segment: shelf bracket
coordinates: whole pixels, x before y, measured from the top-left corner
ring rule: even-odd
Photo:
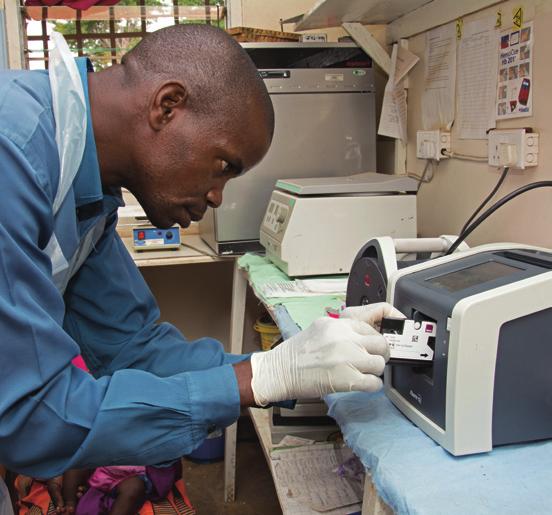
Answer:
[[[389,75],[391,68],[391,59],[388,53],[374,37],[368,29],[360,23],[344,22],[342,25],[343,29],[348,33],[364,52],[369,55],[378,66],[388,75]]]

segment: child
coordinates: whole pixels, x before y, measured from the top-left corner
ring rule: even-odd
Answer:
[[[54,514],[81,515],[149,515],[156,513],[163,513],[177,515],[194,515],[195,511],[186,495],[184,484],[180,478],[181,468],[179,462],[169,467],[102,467],[91,473],[87,470],[69,470],[62,476],[43,481],[20,475],[15,481],[19,498],[19,515],[39,515]],[[88,483],[89,489],[84,488]]]
[[[96,515],[100,514],[119,515],[136,515],[147,500],[157,501],[166,497],[169,493],[181,474],[180,462],[168,467],[116,466],[102,467],[98,468],[90,475],[88,471],[78,470],[68,471],[64,476],[64,496],[67,514],[84,515]],[[83,478],[90,476],[88,480],[88,490],[79,497],[79,486],[84,484]]]
[[[140,510],[147,499],[162,499],[166,497],[181,473],[180,463],[169,467],[117,466],[99,467],[91,473],[86,470],[70,470],[65,473],[63,490],[66,507],[65,513],[80,515],[96,515],[105,513],[111,515],[134,515]],[[89,371],[80,355],[73,359],[73,365],[86,371]],[[81,486],[86,484],[86,479],[89,487],[84,494]]]
[[[18,476],[16,481],[20,508],[19,515],[40,513],[44,515],[51,513],[73,515],[135,515],[140,512],[147,500],[156,505],[163,504],[164,513],[173,513],[177,515],[195,513],[186,495],[183,483],[180,479],[181,473],[180,461],[168,467],[136,466],[116,466],[100,467],[92,471],[85,469],[76,469],[67,471],[61,476],[49,480],[41,481],[25,476]],[[86,371],[88,370],[80,355],[73,360],[73,365]]]

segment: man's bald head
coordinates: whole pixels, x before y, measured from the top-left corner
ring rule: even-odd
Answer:
[[[274,131],[274,114],[271,100],[254,64],[239,44],[224,31],[208,25],[186,24],[164,28],[150,34],[123,57],[122,62],[126,78],[131,84],[148,83],[153,86],[161,80],[182,80],[186,86],[188,106],[195,111],[218,118],[222,116],[225,118],[239,116],[248,103],[255,103],[263,112],[271,135]]]
[[[135,195],[153,224],[165,228],[177,223],[185,227],[202,217],[207,207],[221,206],[225,184],[258,164],[270,147],[274,129],[274,114],[270,97],[254,65],[240,46],[222,30],[204,25],[178,25],[151,33],[123,58],[122,63],[97,73],[89,74],[89,90],[94,132],[103,187],[126,187]]]

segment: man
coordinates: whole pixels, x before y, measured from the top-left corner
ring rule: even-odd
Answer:
[[[11,469],[39,477],[53,477],[70,468],[118,464],[160,464],[189,453],[201,443],[212,426],[226,426],[237,419],[241,406],[262,405],[287,399],[320,396],[333,391],[377,390],[388,352],[384,339],[366,322],[375,323],[389,307],[348,312],[342,320],[321,320],[270,352],[246,356],[226,355],[217,341],[207,338],[189,343],[171,324],[158,324],[159,312],[150,292],[115,231],[121,186],[129,189],[141,203],[152,223],[163,228],[200,219],[208,206],[219,207],[225,182],[252,168],[268,151],[275,123],[270,99],[250,59],[226,33],[212,27],[187,25],[167,28],[149,35],[116,66],[92,74],[85,59],[77,59],[78,73],[70,74],[72,64],[50,52],[51,72],[4,72],[0,74],[0,294],[0,461]],[[78,115],[70,115],[81,94],[87,126],[82,131],[82,153],[72,152],[80,145]],[[81,352],[93,376],[71,366],[71,360]],[[65,172],[72,155],[78,155],[74,176]]]

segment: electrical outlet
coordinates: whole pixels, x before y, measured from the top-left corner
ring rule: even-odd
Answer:
[[[492,166],[500,166],[521,169],[538,165],[539,141],[539,134],[527,131],[524,127],[523,129],[496,129],[489,131],[488,140],[488,163]]]
[[[417,131],[417,157],[423,159],[430,159],[438,161],[448,157],[443,152],[450,152],[451,146],[451,141],[450,132],[435,130],[430,131]]]

